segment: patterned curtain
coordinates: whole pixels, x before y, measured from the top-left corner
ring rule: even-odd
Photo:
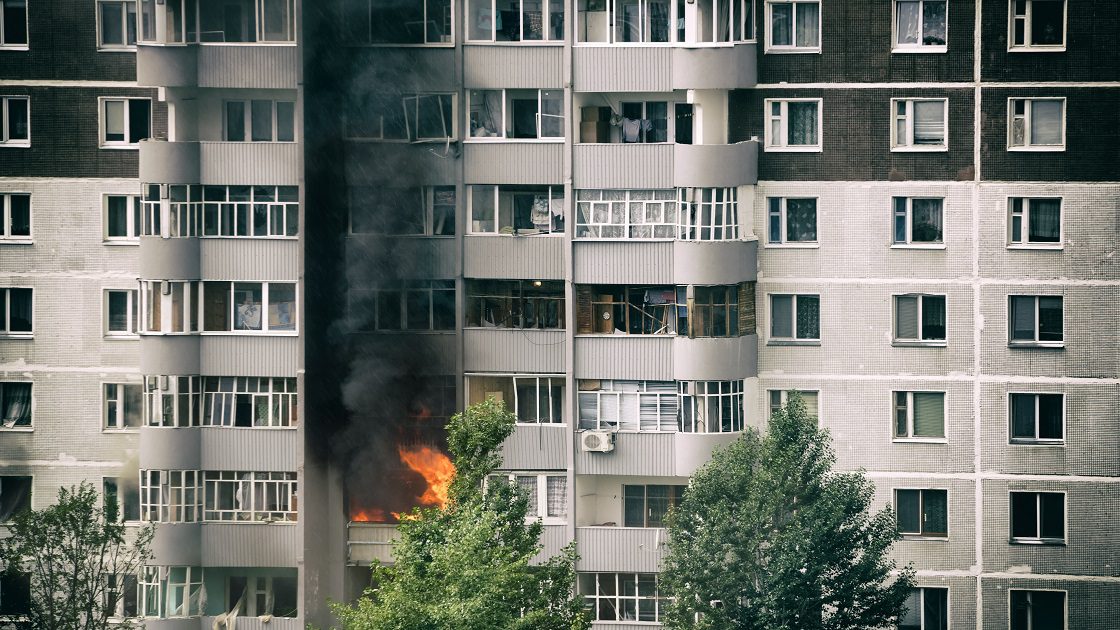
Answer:
[[[0,423],[3,427],[26,426],[31,425],[31,383],[6,383],[0,386],[0,391],[3,395],[2,399],[4,403],[3,414],[0,418]]]
[[[927,1],[923,5],[923,20],[924,24],[923,45],[933,45],[942,46],[946,44],[946,3],[942,1]]]
[[[1061,201],[1057,199],[1036,199],[1030,201],[1029,216],[1029,233],[1031,242],[1058,242],[1060,238],[1060,211]]]
[[[817,145],[817,102],[789,102],[788,107],[789,122],[788,127],[788,145],[792,146],[799,145]]]
[[[797,297],[796,332],[797,339],[820,339],[819,326],[820,319],[819,297],[802,295]]]

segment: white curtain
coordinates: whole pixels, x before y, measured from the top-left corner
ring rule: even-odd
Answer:
[[[1062,102],[1057,100],[1036,100],[1031,103],[1031,137],[1030,141],[1032,145],[1060,145],[1062,141]]]
[[[2,425],[9,428],[15,426],[29,426],[31,422],[31,385],[27,383],[7,383],[0,386],[0,392],[5,406],[3,410]]]
[[[795,5],[797,10],[796,23],[796,46],[801,47],[814,47],[819,45],[819,41],[818,37],[819,31],[819,3],[799,3]]]
[[[921,3],[916,1],[897,2],[897,44],[919,44],[920,32],[919,33]]]

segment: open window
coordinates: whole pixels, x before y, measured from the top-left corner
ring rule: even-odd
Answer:
[[[562,140],[564,132],[563,90],[506,89],[502,90],[472,90],[468,91],[469,105],[469,133],[471,139],[485,139]]]
[[[631,485],[623,484],[624,515],[623,520],[623,527],[666,527],[665,521],[670,509],[677,507],[682,500],[686,485]]]
[[[1066,544],[1066,494],[1062,492],[1018,492],[1014,491],[1009,493],[1010,511],[1010,539],[1012,543],[1037,544]]]
[[[101,105],[101,130],[100,147],[105,148],[137,148],[140,141],[152,137],[152,100],[148,98],[118,98],[102,97],[100,101]]]
[[[295,333],[297,324],[296,284],[292,283],[276,282],[213,282],[207,281],[202,283],[202,293],[203,331],[210,332],[267,333]]]
[[[104,383],[103,388],[103,425],[105,430],[136,430],[143,424],[143,385],[139,383]]]
[[[142,280],[140,284],[141,316],[141,332],[145,334],[177,334],[198,332],[199,328],[198,316],[200,301],[200,283],[196,281],[176,281]]]
[[[530,236],[563,233],[565,224],[565,203],[563,186],[535,185],[474,185],[469,187],[469,201],[471,221],[469,225],[471,234],[492,234]]]
[[[198,617],[202,615],[206,597],[203,586],[203,569],[199,567],[177,566],[142,566],[139,580],[140,588],[140,616],[147,618],[183,618]]]
[[[297,475],[292,472],[261,472],[205,471],[203,475],[204,481],[204,521],[297,521]]]
[[[1063,0],[1010,0],[1009,52],[1036,52],[1061,51],[1065,50],[1065,38],[1067,1]]]
[[[201,509],[202,497],[201,474],[193,470],[140,470],[140,519],[146,522],[196,522],[201,520]]]

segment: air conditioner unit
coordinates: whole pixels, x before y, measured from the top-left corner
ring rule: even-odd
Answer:
[[[582,452],[610,452],[614,450],[614,433],[607,431],[586,431],[581,434],[580,443]]]

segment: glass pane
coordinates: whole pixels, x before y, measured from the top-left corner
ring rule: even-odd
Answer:
[[[265,100],[253,100],[251,103],[251,117],[252,141],[271,141],[273,138],[273,102]]]
[[[294,38],[291,29],[291,7],[288,0],[261,0],[262,40],[267,41],[290,41]]]
[[[920,491],[916,490],[897,490],[896,495],[897,507],[896,505],[898,527],[899,531],[905,533],[919,533],[921,525],[920,502]]]
[[[913,396],[914,408],[914,437],[944,437],[944,393],[915,392]]]
[[[923,4],[923,44],[929,46],[944,46],[946,42],[946,2],[926,0]]]
[[[108,295],[108,330],[111,332],[129,332],[129,326],[128,293],[123,291],[111,291]]]
[[[129,237],[127,226],[128,214],[128,198],[123,196],[110,196],[107,200],[107,236],[112,237]]]
[[[125,102],[117,100],[109,100],[104,102],[105,118],[105,141],[117,142],[125,140]]]
[[[1016,439],[1032,439],[1036,438],[1035,431],[1036,399],[1035,394],[1011,394],[1010,398],[1011,414],[1011,438]]]
[[[918,338],[918,298],[914,296],[898,296],[896,299],[896,338],[903,340],[913,340]]]
[[[898,630],[923,630],[921,619],[922,612],[921,607],[921,589],[916,589],[911,590],[904,605],[905,611],[903,615],[899,618]]]
[[[945,101],[915,101],[913,105],[914,119],[914,142],[918,145],[940,145],[945,143],[944,130]]]
[[[245,141],[245,126],[244,122],[245,112],[245,103],[240,101],[226,102],[226,130],[225,139],[228,141]]]
[[[1035,298],[1031,296],[1011,296],[1010,301],[1010,312],[1011,340],[1035,341]]]
[[[1033,0],[1031,4],[1031,43],[1035,45],[1062,45],[1064,41],[1064,0]]]
[[[1063,303],[1061,297],[1053,297],[1039,296],[1038,301],[1038,318],[1039,322],[1038,341],[1063,341]]]
[[[290,142],[295,141],[295,102],[280,101],[276,103],[277,129],[277,141],[286,142]]]
[[[1039,438],[1046,439],[1063,439],[1063,396],[1059,394],[1038,394]]]
[[[793,296],[771,296],[772,311],[771,316],[771,337],[778,338],[793,338]]]
[[[923,520],[923,527],[922,534],[927,535],[947,535],[947,490],[924,490],[922,494]]]
[[[1056,100],[1033,100],[1031,104],[1031,119],[1030,123],[1031,133],[1030,144],[1035,145],[1062,145],[1062,118],[1063,102]]]
[[[803,3],[795,4],[796,10],[796,47],[816,47],[819,43],[819,4],[815,3]]]
[[[471,186],[472,232],[477,233],[491,233],[495,231],[495,188],[491,186]]]
[[[128,142],[135,143],[151,137],[151,101],[147,99],[130,99],[128,102],[129,114],[129,135]]]
[[[287,283],[270,283],[269,287],[269,330],[295,330],[295,324],[297,315],[296,304],[296,285]]]
[[[8,290],[9,307],[8,312],[8,332],[31,332],[33,323],[32,302],[32,289],[24,288],[13,288]]]
[[[30,195],[17,195],[9,195],[9,210],[10,214],[9,225],[9,235],[14,236],[30,236]]]
[[[819,296],[801,296],[797,297],[797,316],[796,329],[798,339],[819,339]]]
[[[1048,243],[1055,243],[1060,242],[1060,220],[1061,199],[1031,199],[1029,203],[1029,242]]]
[[[1065,514],[1064,495],[1060,493],[1040,493],[1041,511],[1041,538],[1064,539],[1064,522]]]
[[[942,242],[943,238],[942,230],[943,220],[942,214],[943,200],[939,199],[913,199],[912,204],[913,221],[912,234],[912,241],[918,243],[937,243]]]
[[[236,305],[234,330],[262,330],[262,285],[258,283],[235,283],[233,289],[233,298]]]
[[[944,340],[946,336],[946,315],[945,296],[922,296],[922,340]]]
[[[791,146],[811,146],[817,144],[817,102],[792,102],[787,105],[789,117],[787,143]]]
[[[124,39],[123,22],[122,18],[123,10],[123,5],[116,3],[100,3],[101,15],[101,37],[103,45],[122,45],[125,43]]]
[[[896,42],[899,44],[915,44],[919,43],[920,15],[921,2],[917,1],[900,1],[896,3],[896,15],[897,23]]]
[[[1011,535],[1015,537],[1032,538],[1037,537],[1037,495],[1033,493],[1024,493],[1016,492],[1010,494],[1011,524]]]
[[[793,6],[790,4],[770,4],[771,13],[770,36],[770,43],[774,46],[787,46],[792,44],[792,24]]]
[[[816,199],[787,199],[786,204],[787,226],[787,241],[792,242],[813,242],[817,241],[816,226]]]

